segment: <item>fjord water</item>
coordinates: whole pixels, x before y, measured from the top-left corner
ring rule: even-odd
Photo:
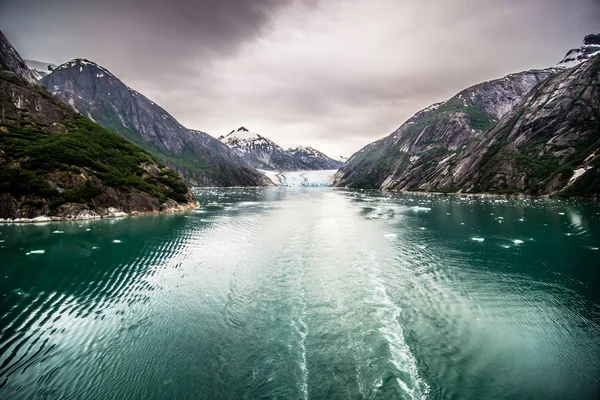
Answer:
[[[336,190],[329,188],[198,190],[201,208],[187,214],[36,225],[0,225],[0,398],[141,399],[253,398],[326,399],[394,398],[471,399],[594,399],[600,396],[600,209],[597,204],[576,201],[463,198],[455,196],[426,197]]]

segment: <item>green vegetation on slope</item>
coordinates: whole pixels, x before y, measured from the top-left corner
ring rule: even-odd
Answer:
[[[87,203],[104,191],[103,185],[127,190],[133,188],[146,193],[156,198],[162,203],[168,198],[181,202],[187,202],[187,190],[176,173],[163,169],[158,177],[149,176],[141,166],[142,163],[154,164],[152,157],[140,148],[89,120],[78,115],[72,120],[62,121],[66,131],[48,133],[44,124],[26,123],[22,128],[9,125],[0,126],[0,193],[7,193],[18,196],[31,195],[51,200],[52,207],[57,207],[63,203],[72,202]],[[60,192],[48,183],[46,176],[57,171],[67,171],[78,175],[85,171],[98,179],[99,184],[88,182],[81,186]]]

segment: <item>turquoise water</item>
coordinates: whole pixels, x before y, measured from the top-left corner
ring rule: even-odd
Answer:
[[[186,214],[35,225],[0,225],[0,399],[41,398],[100,399],[245,399],[268,398],[305,399],[376,399],[399,398],[464,399],[595,399],[600,397],[600,205],[576,201],[471,199],[455,197],[428,197],[336,190],[330,188],[276,189],[197,191],[202,208]]]

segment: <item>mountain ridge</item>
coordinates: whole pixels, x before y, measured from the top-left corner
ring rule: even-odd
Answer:
[[[191,183],[200,186],[267,186],[272,184],[266,177],[248,165],[236,154],[213,137],[201,131],[188,129],[181,124],[164,109],[142,94],[129,87],[107,69],[87,59],[79,58],[62,64],[41,79],[41,83],[53,94],[79,112],[145,149],[167,165],[182,174]]]
[[[445,102],[437,103],[418,112],[390,135],[367,145],[349,158],[336,175],[334,185],[340,186],[408,191],[526,194],[594,197],[600,195],[597,149],[600,136],[599,120],[598,79],[600,56],[595,50],[596,42],[600,42],[600,36],[592,33],[583,40],[586,51],[570,51],[567,55],[580,54],[586,56],[563,62],[560,66],[539,70],[525,71],[476,85],[464,90]]]

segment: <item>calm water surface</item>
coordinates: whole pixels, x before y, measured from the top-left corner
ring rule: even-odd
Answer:
[[[254,190],[199,190],[202,208],[188,214],[37,225],[0,225],[0,398],[131,399],[389,399],[598,399],[600,390],[600,205],[576,201],[465,199],[454,197],[426,197],[309,188]]]

